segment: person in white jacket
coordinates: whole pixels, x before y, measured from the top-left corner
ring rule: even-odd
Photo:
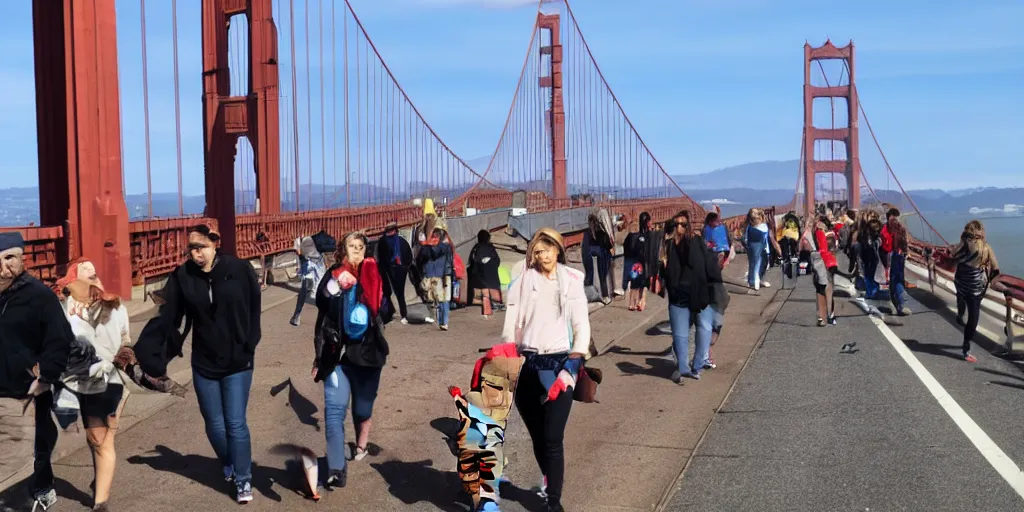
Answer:
[[[295,249],[299,258],[299,269],[298,276],[301,280],[300,290],[297,297],[295,309],[289,324],[295,326],[300,326],[300,315],[307,300],[314,299],[316,290],[327,269],[325,258],[317,249],[313,237],[304,237],[295,240]]]
[[[573,389],[591,343],[589,317],[583,273],[567,266],[563,239],[558,232],[550,228],[542,228],[535,234],[528,247],[524,271],[510,284],[502,341],[515,343],[525,358],[515,393],[515,403],[532,440],[534,453],[543,475],[541,494],[547,498],[547,512],[563,511],[561,500],[565,466],[563,439],[573,400]]]
[[[65,387],[57,397],[57,407],[78,409],[85,427],[87,442],[93,454],[95,483],[94,510],[106,511],[116,464],[114,440],[118,425],[118,415],[124,394],[124,380],[112,363],[123,348],[131,346],[128,312],[118,296],[105,292],[93,263],[86,259],[80,259],[68,265],[68,274],[57,283],[65,297],[65,310],[71,329],[78,341],[88,343],[94,350],[100,362],[91,365],[87,376],[66,376],[63,380]]]

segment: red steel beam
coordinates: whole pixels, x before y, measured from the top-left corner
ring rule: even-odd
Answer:
[[[85,256],[93,260],[109,291],[128,297],[131,291],[131,269],[129,255],[128,215],[124,197],[122,174],[115,0],[71,1],[33,0],[33,15],[41,224],[49,226],[63,226],[64,236],[54,247],[57,271],[74,257]]]

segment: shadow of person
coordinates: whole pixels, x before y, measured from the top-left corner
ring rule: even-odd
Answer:
[[[127,462],[134,465],[141,464],[147,465],[155,470],[173,473],[205,486],[214,491],[233,497],[233,486],[224,482],[221,464],[217,459],[193,454],[182,454],[164,445],[156,445],[152,451],[156,455],[136,455],[128,458]],[[263,496],[280,504],[283,498],[273,488],[276,483],[300,495],[305,484],[302,480],[302,472],[292,460],[284,469],[259,466],[256,462],[252,463],[252,487]]]
[[[451,417],[440,417],[430,421],[430,426],[444,435],[443,441],[446,443],[452,455],[458,457],[458,444],[457,435],[459,427],[459,420]]]
[[[0,511],[13,510],[11,511],[33,510],[33,504],[31,497],[31,476],[3,490],[0,494]],[[76,502],[85,507],[89,508],[93,507],[93,496],[89,493],[79,489],[69,482],[60,478],[54,478],[54,489],[60,499]]]
[[[616,367],[625,375],[648,375],[668,379],[678,367],[672,358],[648,357],[645,361],[647,368],[632,362],[626,361],[616,363]]]
[[[444,511],[465,511],[470,502],[469,497],[462,492],[461,483],[456,473],[441,471],[432,467],[432,459],[413,462],[407,462],[395,460],[370,464],[388,484],[390,493],[408,506],[421,502],[428,502]]]
[[[963,360],[962,351],[962,345],[956,344],[948,344],[922,343],[915,339],[906,339],[904,342],[910,350],[915,352],[941,356],[959,360]]]
[[[319,432],[321,429],[318,419],[314,416],[318,411],[318,407],[311,401],[298,392],[292,383],[290,377],[283,382],[271,388],[270,395],[274,397],[281,393],[284,389],[288,388],[288,401],[287,405],[294,411],[297,417],[302,424],[312,426]]]

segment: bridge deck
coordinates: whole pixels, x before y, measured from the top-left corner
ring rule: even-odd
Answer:
[[[567,511],[650,510],[668,497],[667,509],[774,510],[901,509],[960,510],[1013,510],[1020,500],[961,433],[870,320],[841,299],[839,327],[814,328],[813,293],[806,278],[794,293],[777,286],[754,295],[735,288],[725,333],[713,350],[719,367],[680,388],[667,379],[672,370],[669,337],[655,324],[666,317],[664,302],[653,300],[645,313],[629,313],[622,301],[592,312],[592,321],[612,348],[590,362],[606,371],[599,404],[575,404],[567,436]],[[454,411],[444,389],[450,384],[465,386],[479,349],[494,343],[502,318],[484,320],[474,309],[454,312],[449,333],[430,326],[396,324],[388,329],[393,354],[383,376],[371,439],[377,450],[364,461],[352,463],[348,488],[326,495],[320,507],[366,510],[466,510],[445,436],[452,429]],[[288,325],[291,301],[266,311],[249,413],[255,463],[256,510],[313,510],[315,505],[297,495],[298,475],[283,456],[270,454],[274,444],[293,441],[323,453],[322,389],[309,379],[310,326],[316,311],[307,307],[301,328]],[[205,437],[194,395],[183,398],[134,394],[124,412],[137,418],[118,437],[119,463],[111,505],[122,508],[145,503],[147,510],[223,509],[234,505]],[[953,359],[960,332],[915,301],[915,315],[894,331],[905,340],[917,340],[914,353],[1012,460],[1024,458],[1024,444],[1014,432],[1021,422],[1024,376],[1015,366],[976,350],[980,362],[974,366]],[[508,432],[511,486],[504,488],[505,510],[536,510],[539,501],[531,490],[539,480],[526,431],[514,413]],[[56,464],[62,512],[90,503],[91,459],[87,449],[77,449]],[[840,344],[856,339],[858,354],[839,355]],[[0,502],[13,500],[25,489],[18,485],[0,494]],[[739,259],[729,270],[731,280],[740,281],[745,261]],[[68,447],[85,447],[81,439],[69,436]],[[678,486],[676,477],[693,460]],[[176,366],[180,376],[188,373],[187,366]]]

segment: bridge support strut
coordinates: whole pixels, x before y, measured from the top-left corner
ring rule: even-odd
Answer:
[[[33,16],[40,208],[40,221],[43,226],[63,226],[65,237],[57,243],[58,272],[72,259],[83,256],[92,260],[108,291],[127,297],[131,297],[131,268],[128,214],[124,197],[121,153],[115,0],[69,1],[33,0]]]

